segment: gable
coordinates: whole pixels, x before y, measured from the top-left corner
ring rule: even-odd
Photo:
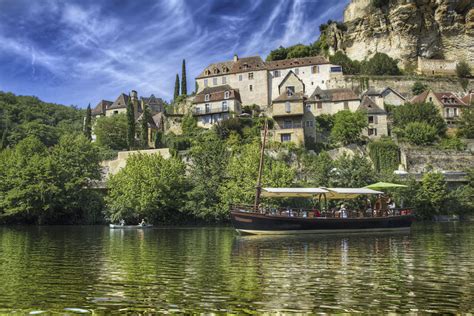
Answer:
[[[281,82],[278,87],[279,89],[279,94],[281,94],[286,91],[286,88],[290,86],[294,87],[294,92],[303,92],[303,94],[305,90],[305,86],[302,80],[292,71],[290,71],[284,78]]]

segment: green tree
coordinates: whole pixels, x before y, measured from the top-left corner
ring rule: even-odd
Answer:
[[[462,110],[461,117],[458,123],[458,136],[470,139],[474,139],[474,108],[471,104],[471,106],[466,108]]]
[[[377,141],[373,141],[368,144],[369,154],[374,166],[375,171],[379,173],[393,173],[394,170],[397,170],[399,163],[399,149],[397,145],[393,141],[391,138],[383,138]]]
[[[228,210],[219,207],[220,202],[219,195],[219,190],[226,176],[226,169],[230,153],[227,149],[226,143],[218,138],[214,133],[206,133],[196,139],[190,151],[191,165],[190,163],[189,178],[190,184],[192,189],[188,192],[188,201],[185,207],[197,217],[209,220],[219,220],[228,217]]]
[[[468,78],[471,74],[471,69],[469,65],[466,61],[460,61],[456,66],[456,73],[459,78]]]
[[[84,125],[84,135],[85,135],[87,139],[92,140],[92,117],[90,104],[89,104],[86,110],[86,115]]]
[[[21,140],[30,136],[35,136],[40,140],[47,146],[52,146],[56,144],[59,140],[61,130],[54,126],[49,125],[36,121],[28,121],[30,122],[25,122],[16,126],[14,130],[10,131],[8,138],[8,144],[18,144]]]
[[[190,114],[188,114],[183,116],[181,127],[182,127],[183,134],[188,136],[191,135],[195,135],[197,132],[198,131],[197,122],[196,118]]]
[[[278,49],[272,50],[268,56],[267,55],[266,61],[270,61],[283,60],[287,58],[288,53],[287,49],[282,46],[281,45]]]
[[[133,103],[129,99],[126,110],[127,120],[127,145],[129,150],[132,150],[135,146],[136,125],[135,124],[135,112]]]
[[[417,214],[425,218],[429,218],[435,215],[440,214],[443,209],[444,202],[446,201],[447,193],[446,183],[444,177],[441,173],[430,172],[425,174],[422,179],[421,186],[416,196],[417,200]]]
[[[361,73],[368,75],[400,75],[401,73],[400,69],[398,68],[397,61],[393,59],[386,54],[382,53],[377,53],[367,61],[362,63],[361,68]]]
[[[174,90],[174,100],[175,100],[179,97],[180,93],[179,94],[180,90],[180,87],[179,76],[177,73],[176,76]]]
[[[186,68],[185,59],[183,59],[182,64],[182,70],[181,87],[181,95],[187,96],[187,85],[186,72]]]
[[[397,134],[402,138],[408,141],[409,143],[420,146],[425,145],[429,145],[436,141],[437,137],[437,133],[436,128],[424,122],[412,122],[407,124],[407,125],[402,131]]]
[[[288,49],[288,53],[287,58],[297,58],[308,57],[312,55],[311,47],[305,45],[299,44],[294,46],[293,46]]]
[[[151,119],[152,119],[151,116],[148,105],[145,105],[142,115],[141,126],[140,136],[141,144],[142,148],[148,148],[148,142],[149,130],[148,125]]]
[[[435,128],[438,135],[441,136],[445,134],[447,128],[446,123],[442,117],[439,111],[434,104],[430,103],[420,103],[412,104],[408,103],[403,105],[402,105],[395,108],[392,113],[393,123],[395,133],[403,132],[403,130],[409,123],[416,122],[423,122]]]
[[[331,172],[335,165],[329,154],[325,151],[321,151],[318,155],[311,154],[307,154],[303,155],[302,160],[302,171],[301,173],[304,179],[304,183],[307,184],[318,187],[328,187],[330,184],[330,180]]]
[[[352,75],[361,73],[360,72],[360,65],[357,61],[353,61],[345,54],[341,51],[337,51],[334,55],[329,57],[330,63],[342,66],[344,74]]]
[[[140,219],[145,218],[149,221],[162,224],[172,222],[176,220],[182,210],[185,194],[187,188],[185,176],[185,166],[179,157],[173,157],[165,159],[159,155],[155,154],[150,155],[138,153],[128,157],[126,166],[115,175],[111,176],[107,182],[107,186],[109,190],[106,200],[107,206],[107,215],[112,222],[117,221],[123,218],[131,223],[137,223]]]
[[[127,137],[127,118],[125,114],[118,114],[112,116],[106,117],[102,117],[97,119],[94,126],[94,132],[96,136],[96,143],[101,146],[115,150],[124,150],[128,148]]]
[[[357,142],[361,139],[362,130],[368,126],[367,116],[362,112],[352,112],[348,110],[338,111],[334,116],[334,125],[331,131],[330,137],[332,141],[346,145]]]
[[[331,185],[342,187],[362,187],[374,182],[376,179],[372,163],[366,157],[357,154],[352,157],[346,154],[344,154],[335,161],[335,167],[331,177]]]
[[[219,194],[221,202],[221,209],[228,210],[230,205],[235,204],[253,204],[255,196],[255,188],[257,179],[260,150],[260,145],[258,141],[253,142],[242,146],[238,152],[234,152],[227,166],[227,177],[223,184],[219,189]],[[286,162],[276,160],[266,155],[265,160],[264,169],[262,182],[264,186],[275,187],[285,187],[291,185],[295,177],[295,171],[284,163]]]
[[[413,85],[411,90],[414,95],[418,95],[427,90],[428,90],[429,87],[425,84],[421,83],[420,81],[416,81]]]

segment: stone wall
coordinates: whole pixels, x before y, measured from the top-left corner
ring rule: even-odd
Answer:
[[[430,76],[438,75],[442,75],[455,76],[456,74],[456,70],[457,62],[448,60],[436,59],[425,59],[418,56],[417,69],[417,73]]]
[[[390,87],[411,98],[413,95],[411,91],[413,84],[418,81],[427,85],[435,91],[447,91],[461,94],[465,94],[457,78],[435,77],[400,76],[359,76],[345,75],[340,78],[335,78],[331,80],[329,88],[348,88],[353,89],[357,94],[369,88],[382,89],[386,87]],[[467,90],[474,90],[474,79],[470,79]]]
[[[464,151],[460,152],[456,151],[444,151],[431,148],[414,148],[406,147],[401,149],[401,163],[408,173],[421,173],[428,171],[428,167],[433,169],[435,171],[464,171],[470,168],[474,168],[474,153],[469,151]]]

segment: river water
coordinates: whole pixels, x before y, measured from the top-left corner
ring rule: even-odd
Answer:
[[[110,230],[103,226],[13,227],[0,227],[0,312],[98,312],[216,312],[255,313],[280,311],[287,312],[420,312],[474,312],[474,224],[460,223],[428,224],[416,223],[410,233],[369,234],[290,237],[243,237],[236,235],[232,228],[201,228],[155,229],[135,231]]]

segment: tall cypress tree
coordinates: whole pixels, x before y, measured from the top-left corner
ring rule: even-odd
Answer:
[[[149,110],[148,105],[145,105],[143,110],[143,114],[141,124],[141,135],[140,133],[141,139],[141,144],[144,149],[147,149],[148,147],[148,123],[150,119],[151,119]]]
[[[85,120],[84,125],[84,135],[85,135],[87,139],[92,140],[92,117],[90,103],[89,103],[88,107],[87,107]]]
[[[127,105],[127,113],[126,111],[127,117],[127,143],[130,151],[134,148],[135,142],[135,120],[134,109],[130,96]]]
[[[186,72],[186,68],[185,59],[183,59],[182,66],[182,70],[181,87],[181,95],[187,96],[187,85]]]
[[[176,100],[178,98],[180,89],[179,76],[177,73],[176,76],[174,91],[174,100]]]

